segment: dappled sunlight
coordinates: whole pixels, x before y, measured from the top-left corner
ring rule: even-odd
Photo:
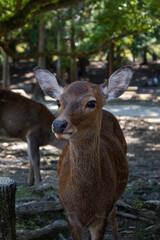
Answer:
[[[18,184],[27,185],[27,181],[29,170],[29,161],[27,151],[27,143],[16,139],[13,139],[4,137],[0,137],[0,176],[9,177],[17,181]],[[53,177],[55,170],[57,175],[57,164],[61,150],[58,148],[53,146],[47,145],[45,146],[40,147],[40,152],[41,162],[40,166],[42,178],[44,180],[48,179],[51,174]]]
[[[132,104],[128,104],[126,105],[124,104],[120,105],[106,105],[105,104],[104,109],[109,111],[114,114],[120,116],[126,116],[143,117],[156,117],[160,118],[160,114],[159,107],[150,107],[138,105]]]
[[[45,146],[40,147],[40,150],[43,151],[50,153],[52,155],[57,156],[55,155],[59,156],[59,152],[60,152],[59,148],[55,147],[56,146],[47,145]]]
[[[140,141],[140,139],[130,135],[131,136],[126,136],[125,138],[127,143],[130,142],[135,143],[139,143]]]
[[[0,175],[3,176],[1,175],[5,176],[9,176],[10,174],[14,174],[18,171],[24,169],[22,170],[27,169],[28,171],[28,162],[27,160],[25,164],[24,161],[24,159],[20,158],[15,158],[11,155],[7,155],[6,154],[5,159],[4,159],[0,157]]]
[[[16,139],[12,139],[4,137],[5,138],[1,137],[0,140],[0,175],[2,176],[6,176],[16,179],[15,175],[23,175],[23,171],[28,171],[28,165],[27,148],[27,144],[23,142]]]
[[[48,106],[51,111],[55,111],[56,110],[57,112],[58,108],[56,105],[49,104]]]
[[[28,72],[30,73],[26,73],[24,76],[27,78],[29,78],[34,77],[34,73],[32,72]]]
[[[19,143],[15,143],[14,145],[11,145],[7,143],[3,143],[2,146],[6,146],[9,147],[10,150],[21,150],[19,149],[27,150],[27,144],[23,142],[17,142]]]
[[[128,148],[127,159],[129,164],[130,178],[129,182],[133,181],[138,184],[141,183],[146,184],[148,181],[148,179],[156,179],[158,182],[160,178],[159,174],[160,164],[159,158],[160,154],[160,140],[159,142],[160,136],[160,119],[148,118],[142,118],[119,116],[119,121],[124,133],[126,140]]]
[[[89,66],[88,68],[98,68],[103,69],[101,68],[106,69],[106,61],[94,61],[96,62],[92,61]]]

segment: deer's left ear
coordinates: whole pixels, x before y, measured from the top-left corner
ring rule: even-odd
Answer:
[[[124,93],[128,87],[128,86],[133,75],[133,70],[131,66],[126,66],[124,67],[123,67],[114,72],[110,77],[109,80],[105,81],[105,83],[101,85],[101,89],[106,99],[106,100],[110,100],[118,97]]]
[[[51,97],[57,99],[63,92],[63,87],[59,86],[59,85],[55,77],[52,73],[45,69],[39,67],[35,67],[33,70],[36,78],[39,83],[40,86],[45,93]]]

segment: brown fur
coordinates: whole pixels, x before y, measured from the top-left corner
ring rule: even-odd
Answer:
[[[39,166],[40,162],[39,147],[45,145],[50,144],[54,145],[58,142],[55,138],[51,130],[52,123],[55,118],[53,114],[42,104],[26,98],[20,95],[4,89],[0,89],[0,135],[1,135],[13,138],[18,138],[28,143],[28,150],[30,161],[30,168],[28,180],[28,184],[30,185],[39,183],[41,179]]]
[[[59,112],[59,116],[56,120],[66,120],[70,123],[69,132],[72,128],[72,125],[76,126],[77,130],[71,137],[69,143],[63,151],[59,161],[58,171],[59,175],[59,195],[68,217],[72,237],[74,240],[81,239],[82,231],[82,227],[88,227],[92,232],[100,231],[95,239],[99,240],[103,239],[104,231],[106,224],[106,219],[114,208],[113,212],[110,216],[110,221],[116,225],[115,216],[115,204],[123,192],[126,186],[128,178],[128,168],[126,158],[126,143],[124,137],[117,120],[111,113],[101,110],[105,100],[102,97],[98,86],[91,83],[75,82],[64,90],[64,93],[60,96],[61,105]],[[96,108],[84,111],[84,107],[87,101],[87,95],[96,98]],[[118,233],[114,232],[113,235],[115,240]],[[99,226],[98,230],[96,230],[95,226]]]

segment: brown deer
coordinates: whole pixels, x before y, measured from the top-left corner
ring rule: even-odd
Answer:
[[[126,143],[122,131],[116,118],[110,113],[101,109],[107,101],[120,96],[127,88],[133,73],[131,66],[127,66],[118,70],[112,74],[108,81],[101,85],[98,85],[82,81],[77,81],[72,83],[65,88],[59,87],[55,77],[48,71],[37,67],[34,69],[35,75],[43,91],[52,97],[57,98],[58,108],[58,116],[53,123],[53,130],[58,139],[69,139],[69,142],[63,151],[60,157],[58,169],[59,179],[59,195],[67,216],[71,235],[73,240],[82,240],[83,232],[83,228],[86,227],[89,229],[92,240],[103,240],[108,218],[110,220],[113,240],[117,240],[116,203],[124,191],[128,180],[128,167],[126,157]]]
[[[30,162],[29,174],[28,179],[28,185],[38,184],[41,180],[40,169],[40,158],[39,147],[45,145],[49,144],[57,146],[59,145],[59,140],[55,138],[51,131],[51,127],[52,123],[55,119],[54,115],[42,104],[34,101],[25,97],[21,95],[5,89],[0,89],[0,135],[5,136],[12,138],[18,138],[28,143],[28,154]]]

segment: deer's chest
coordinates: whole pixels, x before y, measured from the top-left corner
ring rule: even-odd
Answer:
[[[97,187],[96,185],[90,186],[89,185],[84,183],[84,185],[72,187],[74,186],[72,184],[68,184],[65,189],[63,187],[63,189],[60,193],[60,198],[66,212],[67,216],[69,216],[72,218],[73,214],[76,218],[83,226],[87,226],[88,225],[96,219],[96,216],[101,216],[102,212],[105,213],[105,209],[112,209],[114,202],[115,196],[114,198],[114,194],[111,190],[110,195],[107,195],[105,190],[103,186]]]
[[[59,195],[62,203],[68,215],[69,214],[74,213],[82,224],[85,225],[96,215],[96,216],[106,209],[112,208],[114,203],[115,197],[115,186],[114,175],[112,171],[112,166],[102,159],[102,164],[99,164],[98,160],[92,159],[88,159],[88,161],[84,161],[79,158],[79,161],[75,164],[72,160],[72,165],[70,159],[66,158],[60,163],[59,176]]]

